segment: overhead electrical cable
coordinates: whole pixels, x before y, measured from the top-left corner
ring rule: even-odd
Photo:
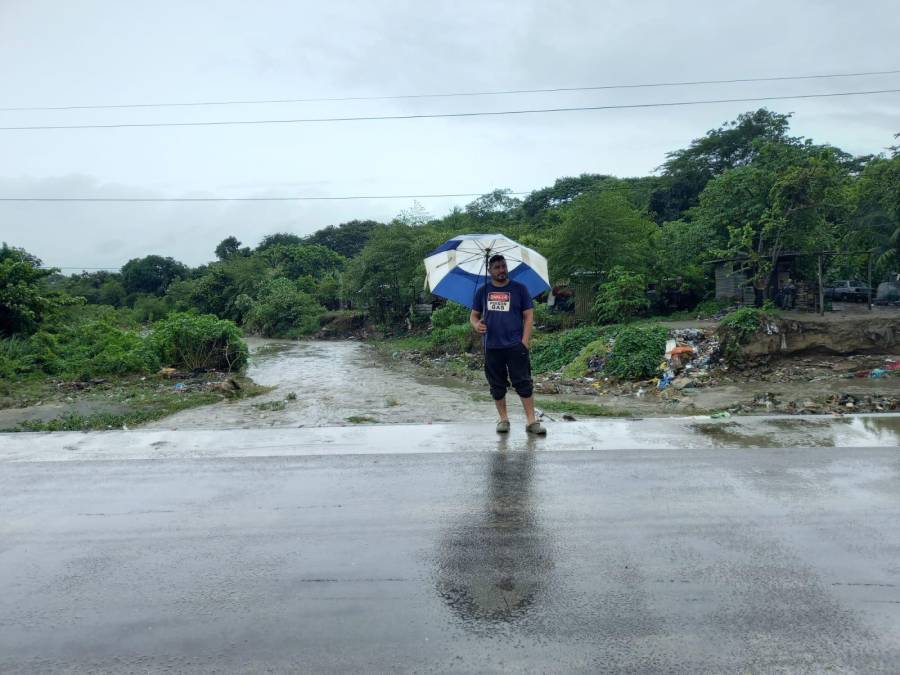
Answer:
[[[348,122],[451,118],[459,118],[537,114],[670,107],[730,103],[757,102],[781,100],[793,100],[873,95],[899,93],[900,89],[882,89],[878,90],[775,96],[765,96],[678,101],[607,105],[487,111],[433,113],[418,114],[309,118],[168,122],[115,123],[91,124],[1,126],[0,131],[19,131],[52,130],[134,128],[237,126],[259,125]]]
[[[462,193],[403,195],[359,195],[337,196],[265,196],[243,197],[12,197],[6,196],[0,197],[0,202],[107,202],[111,203],[156,202],[261,202],[317,201],[370,200],[413,199],[479,197],[489,193]],[[525,195],[531,192],[504,192],[503,195]]]
[[[355,96],[224,100],[173,102],[163,102],[42,106],[22,106],[0,107],[0,112],[87,110],[216,106],[336,102],[395,100],[433,98],[474,97],[572,92],[707,85],[846,78],[899,74],[900,69],[891,70],[803,75],[794,75],[667,82],[591,85],[583,86],[495,90],[460,92],[446,92],[411,94]]]

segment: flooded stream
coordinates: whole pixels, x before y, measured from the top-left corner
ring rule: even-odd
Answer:
[[[304,342],[248,339],[252,354],[247,375],[261,385],[276,387],[273,391],[258,397],[190,409],[150,424],[146,428],[169,429],[252,428],[318,426],[383,423],[428,423],[492,419],[495,414],[490,400],[475,400],[472,395],[485,399],[487,389],[469,386],[451,378],[421,376],[411,364],[386,363],[371,346],[352,341]]]
[[[142,427],[159,430],[209,430],[355,426],[378,424],[411,424],[468,423],[492,440],[495,411],[485,388],[423,371],[408,362],[387,360],[372,347],[355,341],[302,342],[250,339],[251,357],[248,375],[259,384],[274,387],[273,391],[257,397],[189,409]],[[894,446],[900,444],[900,415],[849,416],[744,416],[721,419],[698,417],[612,418],[571,424],[554,415],[549,423],[554,446],[592,448],[608,445],[621,448],[684,447],[765,447]],[[401,446],[405,435],[417,437],[410,427],[398,427],[393,431],[382,429],[392,437],[392,445]],[[509,401],[516,436],[525,418],[514,396]],[[462,439],[460,449],[467,449],[471,442]]]

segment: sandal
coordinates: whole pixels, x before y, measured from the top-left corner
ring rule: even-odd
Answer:
[[[526,432],[531,434],[538,435],[546,435],[547,431],[538,421],[533,422],[533,423],[526,425]]]
[[[510,424],[509,420],[500,420],[496,426],[496,431],[499,433],[508,433],[510,430]]]

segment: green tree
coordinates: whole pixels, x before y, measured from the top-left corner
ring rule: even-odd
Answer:
[[[720,235],[704,222],[677,220],[662,224],[654,241],[654,264],[651,278],[659,282],[660,289],[670,288],[699,301],[710,288],[712,282],[711,267],[705,263],[715,257],[715,253],[723,249],[727,240],[725,235]],[[661,309],[670,309],[666,305]]]
[[[127,294],[146,293],[162,296],[171,282],[177,279],[187,278],[190,270],[182,263],[177,261],[170,257],[164,257],[157,255],[149,255],[142,258],[136,258],[128,261],[122,268],[122,281]]]
[[[843,243],[847,250],[874,250],[877,256],[876,262],[882,274],[894,271],[900,261],[900,154],[896,154],[890,159],[878,158],[868,163],[860,175],[854,187],[855,206],[851,226],[843,235]]]
[[[511,196],[511,189],[497,189],[476,199],[465,207],[465,212],[472,218],[478,221],[488,221],[500,223],[506,222],[511,214],[520,207],[523,202],[519,199]]]
[[[567,276],[578,271],[603,272],[618,266],[627,270],[644,272],[649,264],[653,236],[656,231],[656,226],[631,205],[621,193],[601,190],[582,195],[567,206],[562,215],[562,219],[549,246],[549,259],[554,275]]]
[[[372,230],[380,224],[375,221],[367,220],[355,220],[336,226],[329,226],[314,233],[305,239],[305,243],[323,245],[342,256],[349,259],[358,254],[369,240]]]
[[[719,235],[724,228],[728,232],[727,254],[748,259],[749,267],[756,270],[759,279],[770,274],[781,254],[788,251],[809,252],[834,247],[839,230],[839,225],[848,218],[851,206],[850,178],[835,150],[810,146],[796,147],[773,144],[762,149],[758,158],[748,165],[729,170],[709,183],[702,196],[694,217]]]
[[[281,275],[296,279],[303,276],[319,278],[327,274],[341,270],[345,262],[344,258],[326,246],[317,244],[302,244],[284,245],[280,244],[269,247],[261,254],[263,258],[270,266],[278,269]]]
[[[335,273],[324,277],[319,282],[315,289],[314,294],[317,301],[326,308],[330,310],[336,310],[340,308],[343,290],[342,285],[342,278],[340,274]]]
[[[190,305],[203,313],[213,314],[221,318],[231,320],[241,324],[249,307],[247,300],[237,301],[241,296],[254,297],[259,287],[271,277],[272,271],[260,255],[240,256],[209,265],[205,274],[196,280],[196,285],[189,289],[178,289],[180,294],[182,290],[190,292]]]
[[[274,233],[264,237],[256,248],[256,252],[260,252],[277,245],[298,245],[304,242],[301,236],[290,233]]]
[[[247,329],[268,337],[296,337],[309,334],[318,330],[321,317],[326,310],[318,304],[313,296],[299,288],[296,282],[283,277],[270,280],[262,287],[247,316],[245,325]]]
[[[602,324],[608,324],[626,322],[644,313],[649,307],[646,282],[643,275],[625,270],[620,267],[615,267],[610,272],[606,281],[601,285],[593,308],[598,320]]]
[[[362,303],[376,321],[385,324],[397,324],[403,320],[423,285],[424,267],[421,261],[427,245],[425,238],[417,238],[413,228],[403,223],[396,222],[374,231],[368,244],[351,264],[348,271],[348,278],[352,301]]]
[[[691,207],[697,205],[699,197],[710,180],[730,169],[749,164],[755,158],[762,144],[796,142],[787,136],[790,114],[774,113],[765,109],[742,114],[734,121],[727,122],[718,128],[708,131],[706,135],[691,142],[689,147],[668,153],[668,159],[662,166],[662,184],[650,197],[649,210],[657,215],[657,222],[677,220]]]
[[[44,321],[60,308],[73,304],[79,301],[64,293],[50,289],[47,279],[59,270],[51,269],[40,269],[41,260],[19,248],[11,247],[4,243],[0,249],[0,336],[27,335],[36,331]]]
[[[238,255],[245,255],[249,254],[249,248],[241,249],[241,243],[235,236],[229,236],[221,241],[215,248],[215,255],[220,260],[225,260]]]
[[[522,209],[526,216],[533,219],[541,212],[567,204],[583,194],[610,180],[616,180],[612,176],[596,174],[582,174],[577,177],[566,177],[557,179],[552,186],[534,191],[525,198],[522,203]]]

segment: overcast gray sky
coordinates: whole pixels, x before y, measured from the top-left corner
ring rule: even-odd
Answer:
[[[0,107],[381,95],[620,84],[900,69],[900,4],[892,0],[690,1],[478,1],[264,2],[157,0],[147,3],[102,1],[0,0]],[[625,176],[650,174],[670,151],[760,103],[731,104],[493,117],[248,126],[0,131],[0,196],[224,196],[482,193],[498,187],[524,191],[551,184],[557,177],[592,172]],[[65,267],[118,267],[132,257],[158,252],[194,265],[212,259],[214,245],[230,234],[253,246],[267,233],[284,230],[302,234],[355,218],[387,220],[411,205],[411,200],[334,202],[157,204],[0,203],[0,240],[28,249],[49,264]],[[842,79],[463,98],[278,104],[191,108],[0,112],[0,126],[351,116],[598,105],[900,88],[900,74]],[[860,154],[882,151],[900,129],[900,93],[875,96],[769,102],[769,109],[794,113],[792,132]],[[470,199],[421,200],[430,214],[441,215]]]

